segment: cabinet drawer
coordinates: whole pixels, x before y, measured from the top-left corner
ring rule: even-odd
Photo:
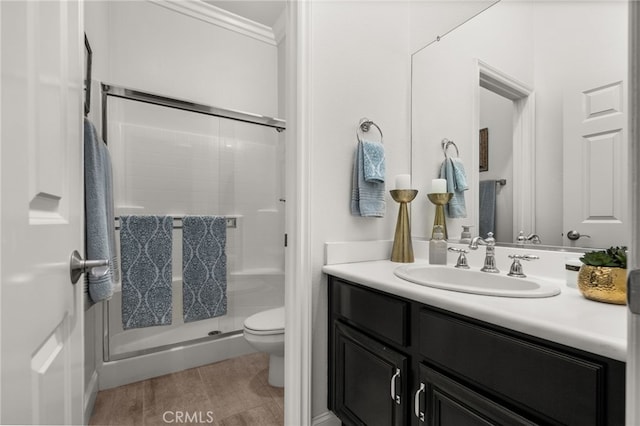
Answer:
[[[339,315],[368,330],[395,343],[406,346],[408,342],[408,329],[407,325],[409,306],[407,302],[377,292],[352,285],[338,279],[331,278],[330,282],[331,290],[331,308],[333,313]]]
[[[534,413],[539,418],[554,423],[584,426],[606,424],[606,368],[603,364],[580,358],[485,328],[475,324],[424,308],[420,311],[419,352],[430,362],[464,380],[473,386],[491,394],[507,403]]]

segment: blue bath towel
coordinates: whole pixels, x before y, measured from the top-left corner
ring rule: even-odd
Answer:
[[[495,233],[496,195],[496,180],[484,180],[479,182],[479,234],[482,238],[486,238],[489,231]]]
[[[363,143],[359,141],[354,159],[352,178],[351,205],[351,214],[356,216],[369,217],[384,217],[386,206],[384,197],[385,187],[384,181],[375,181],[368,182],[365,178],[365,168]]]
[[[183,312],[184,323],[225,315],[227,311],[227,282],[226,253],[225,249],[226,241],[226,219],[222,216],[186,216],[183,220]]]
[[[171,324],[172,314],[172,244],[173,218],[169,216],[121,216],[120,221],[120,242],[122,266],[122,320],[124,329]]]
[[[362,141],[364,176],[365,182],[381,183],[385,183],[385,153],[383,144],[379,142],[372,142],[364,140]]]
[[[109,152],[105,144],[98,138],[96,130],[92,123],[85,117],[84,122],[84,167],[85,189],[85,235],[86,257],[93,260],[104,259],[109,259],[110,263],[105,267],[93,268],[86,276],[91,301],[94,303],[111,298],[118,276],[118,271],[115,241],[115,228],[113,202],[111,164]]]
[[[440,179],[447,179],[447,192],[454,193],[446,208],[448,217],[453,218],[466,218],[467,216],[464,195],[464,191],[468,190],[468,185],[463,163],[459,158],[451,158],[447,157],[442,163],[440,171]]]

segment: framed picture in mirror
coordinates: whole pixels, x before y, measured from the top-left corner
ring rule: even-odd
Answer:
[[[84,73],[84,95],[84,111],[85,117],[90,111],[91,94],[92,68],[92,50],[85,32],[84,37],[85,52],[84,59],[85,70]]]
[[[488,151],[488,128],[484,128],[479,130],[479,171],[481,172],[488,171],[488,158],[489,160]]]

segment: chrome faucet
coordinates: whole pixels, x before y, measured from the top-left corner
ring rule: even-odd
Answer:
[[[448,247],[448,251],[460,253],[459,254],[455,267],[456,268],[464,269],[468,269],[470,268],[467,261],[466,257],[466,253],[468,253],[468,251],[463,249],[452,247]]]
[[[507,275],[512,277],[525,278],[526,276],[523,271],[522,265],[519,260],[524,260],[528,261],[532,260],[539,259],[539,257],[534,255],[525,254],[525,255],[514,254],[507,257],[514,260]]]
[[[480,270],[484,272],[495,273],[500,273],[496,266],[495,259],[495,240],[492,232],[488,232],[486,240],[478,236],[474,237],[468,247],[473,250],[477,250],[479,245],[486,245],[486,254],[485,258],[484,265]]]
[[[536,234],[532,233],[527,236],[524,236],[524,232],[520,231],[516,241],[517,244],[522,246],[523,245],[528,241],[532,243],[533,244],[541,244],[541,240],[540,237]]]

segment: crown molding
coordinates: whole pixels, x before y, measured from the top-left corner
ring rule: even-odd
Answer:
[[[261,24],[199,0],[147,0],[150,2],[157,5],[182,14],[238,33],[255,39],[271,45],[277,46],[276,38],[272,29],[265,25]]]
[[[278,18],[272,28],[276,44],[280,44],[283,40],[286,34],[287,18],[286,9]]]

